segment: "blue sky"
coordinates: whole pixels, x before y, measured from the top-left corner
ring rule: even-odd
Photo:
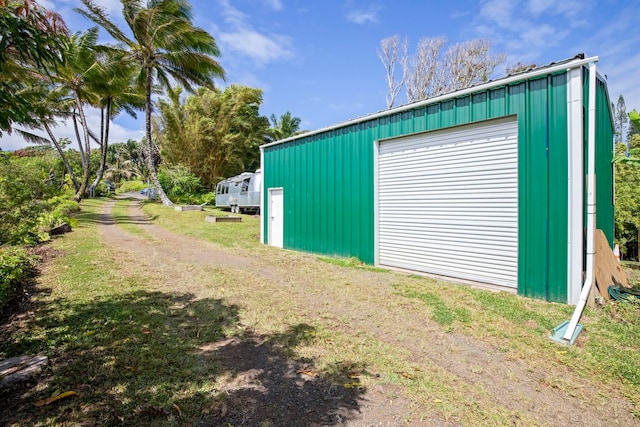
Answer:
[[[260,88],[265,92],[261,113],[268,116],[274,113],[278,116],[287,111],[302,119],[302,129],[312,130],[385,109],[385,71],[376,53],[381,39],[393,35],[408,38],[410,54],[421,37],[445,36],[450,44],[481,37],[491,40],[494,52],[505,52],[508,61],[496,69],[494,78],[504,75],[504,68],[517,62],[546,64],[572,57],[578,53],[599,57],[598,71],[607,76],[611,99],[615,104],[620,94],[624,95],[628,110],[640,108],[640,24],[635,2],[614,0],[486,0],[431,1],[405,0],[386,1],[350,0],[334,1],[246,0],[192,0],[195,24],[212,34],[219,44],[222,54],[219,60],[227,74],[226,82],[218,82],[220,86],[236,83]],[[79,0],[39,0],[40,4],[61,14],[73,32],[91,27],[90,22],[71,10],[81,5]],[[111,133],[111,143],[143,136],[142,113],[137,121],[125,115],[117,118]],[[115,22],[120,22],[120,0],[101,0],[96,2],[104,7]],[[27,145],[15,136],[4,135],[0,140],[0,147],[6,151]],[[56,129],[56,135],[71,137],[71,131],[62,125]],[[94,111],[89,120],[96,126],[100,123]],[[397,104],[405,103],[406,99],[402,93]]]

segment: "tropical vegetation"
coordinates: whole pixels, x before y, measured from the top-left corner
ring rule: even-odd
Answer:
[[[204,30],[193,25],[191,7],[188,2],[180,0],[166,0],[143,2],[136,0],[122,0],[124,17],[133,36],[128,36],[106,16],[104,8],[97,5],[91,0],[81,0],[85,8],[77,11],[105,29],[112,37],[125,46],[123,58],[125,63],[129,61],[137,66],[137,81],[144,84],[146,135],[146,159],[150,175],[163,204],[169,205],[173,204],[163,190],[158,179],[156,165],[153,159],[154,146],[151,129],[152,109],[152,94],[156,83],[165,88],[171,87],[174,80],[191,92],[194,85],[214,88],[214,78],[224,78],[224,70],[215,59],[220,53],[214,38]]]
[[[3,225],[0,235],[0,245],[35,245],[49,238],[49,230],[63,222],[70,222],[68,215],[84,198],[109,194],[115,186],[119,191],[149,189],[167,205],[174,203],[213,203],[212,190],[220,179],[259,168],[259,145],[299,132],[300,119],[287,112],[279,119],[273,114],[270,121],[258,111],[262,102],[262,90],[233,84],[221,90],[215,84],[215,79],[224,79],[225,73],[217,58],[220,54],[216,41],[210,34],[194,25],[191,6],[186,0],[122,0],[122,13],[126,26],[121,29],[99,3],[91,0],[82,0],[82,7],[74,10],[97,25],[85,31],[71,34],[60,15],[50,12],[33,0],[0,0],[0,132],[14,132],[35,145],[12,154],[0,152],[0,219]],[[112,143],[109,134],[113,119],[123,113],[136,117],[141,110],[145,115],[145,138]],[[74,140],[56,137],[58,124],[64,120],[76,131]],[[100,112],[100,125],[92,127],[88,119],[88,111]],[[115,43],[99,44],[100,31],[106,31]],[[190,95],[181,99],[184,90]]]
[[[615,171],[615,238],[620,247],[624,259],[640,260],[639,234],[640,230],[640,193],[637,188],[640,181],[640,115],[634,110],[627,115],[625,109],[624,98],[620,96],[615,109],[614,119],[616,126],[616,138],[615,155],[613,160]]]

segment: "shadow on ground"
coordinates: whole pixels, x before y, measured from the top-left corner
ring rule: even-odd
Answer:
[[[266,421],[278,425],[333,425],[358,417],[360,400],[365,392],[357,387],[349,388],[331,381],[329,375],[313,376],[314,361],[296,358],[296,346],[315,339],[314,328],[304,324],[296,325],[281,334],[256,335],[241,324],[238,307],[217,299],[197,299],[190,294],[138,291],[94,299],[83,303],[60,299],[38,306],[32,305],[30,319],[18,327],[3,325],[0,346],[0,359],[27,354],[46,354],[52,361],[47,371],[34,381],[0,392],[3,409],[0,413],[0,425],[105,425],[162,426],[185,425],[215,426],[220,425],[258,425]],[[40,407],[33,405],[37,401],[71,389],[78,395]]]
[[[314,339],[315,332],[313,328],[301,323],[283,333],[269,336],[248,334],[211,345],[206,350],[207,357],[220,363],[227,375],[222,387],[222,397],[213,416],[197,424],[201,427],[210,426],[224,426],[285,425],[289,426],[330,425],[342,424],[360,416],[359,402],[364,392],[357,379],[349,379],[349,372],[324,372],[320,374],[315,371],[312,360],[295,360],[291,358],[293,347]],[[340,382],[331,381],[332,377]]]
[[[80,223],[84,223],[106,225],[125,224],[145,225],[151,222],[157,218],[157,215],[149,216],[144,214],[131,216],[129,213],[118,214],[114,215],[112,212],[100,213],[96,213],[89,211],[80,211],[74,215]],[[113,199],[114,204],[117,200],[134,201],[137,199],[127,198]]]

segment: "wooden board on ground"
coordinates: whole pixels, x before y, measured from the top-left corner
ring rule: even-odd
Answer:
[[[240,222],[242,221],[242,217],[237,216],[219,217],[211,215],[207,215],[205,219],[206,222],[214,223],[223,222]]]
[[[201,211],[203,210],[203,206],[199,205],[186,205],[184,206],[175,206],[175,211],[190,211],[192,210]]]
[[[595,259],[595,280],[600,295],[606,299],[610,299],[608,292],[608,287],[613,285],[617,286],[630,287],[627,276],[614,254],[603,231],[598,229],[595,234],[595,248],[596,252]]]

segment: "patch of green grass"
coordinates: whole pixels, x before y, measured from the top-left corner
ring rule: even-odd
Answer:
[[[559,320],[557,316],[568,315],[570,311],[566,306],[562,306],[561,314],[558,311],[559,305],[554,305],[546,303],[540,304],[531,304],[533,300],[504,292],[490,292],[478,290],[470,290],[469,294],[478,305],[478,309],[511,323],[524,326],[525,322],[539,326],[538,331],[542,332],[554,328]]]
[[[158,203],[144,203],[144,211],[152,217],[157,225],[179,234],[183,234],[203,239],[215,244],[228,247],[255,248],[261,246],[259,228],[260,216],[241,214],[242,222],[234,223],[209,223],[204,220],[207,215],[224,216],[230,216],[229,212],[217,208],[205,207],[205,211],[175,211],[174,208],[166,207]]]
[[[112,209],[112,213],[115,223],[124,230],[132,234],[143,237],[148,238],[150,237],[140,225],[139,222],[131,220],[129,207],[132,203],[128,200],[124,199],[116,202]]]
[[[449,307],[440,296],[435,293],[424,290],[410,289],[404,289],[399,293],[406,297],[420,300],[430,307],[432,311],[431,319],[443,326],[450,326],[456,321],[463,323],[469,323],[471,319],[470,311],[464,307]]]
[[[640,306],[611,301],[601,308],[587,308],[582,317],[583,331],[575,346],[562,346],[548,339],[552,329],[572,316],[574,307],[527,298],[504,292],[493,292],[452,285],[443,286],[431,283],[422,285],[417,281],[395,285],[398,293],[406,297],[422,301],[432,309],[432,319],[443,326],[449,325],[456,320],[460,321],[461,331],[476,338],[493,340],[500,349],[514,357],[535,361],[536,365],[545,364],[552,365],[558,363],[564,365],[586,379],[598,378],[602,383],[623,384],[623,392],[636,406],[640,408],[640,354],[637,350],[640,346]]]
[[[192,294],[160,292],[149,288],[149,276],[130,267],[136,260],[121,260],[95,236],[103,200],[83,201],[83,210],[78,215],[79,226],[70,234],[53,242],[54,247],[64,252],[64,256],[54,260],[51,269],[56,273],[42,277],[34,308],[35,315],[32,321],[0,344],[0,358],[39,353],[49,355],[51,362],[51,376],[26,393],[25,398],[31,403],[50,396],[57,390],[74,390],[79,394],[62,405],[51,405],[32,412],[32,405],[21,404],[22,409],[11,416],[22,425],[59,425],[90,420],[102,425],[174,425],[183,423],[175,406],[179,408],[183,417],[193,420],[201,415],[201,411],[216,398],[215,384],[221,373],[216,363],[202,363],[201,346],[236,332],[239,319],[237,306],[216,298],[197,298]]]
[[[331,257],[319,256],[316,258],[320,261],[335,265],[342,266],[340,267],[354,268],[367,271],[378,272],[388,272],[388,270],[381,268],[368,265],[363,262],[356,257],[344,258],[338,258]]]

